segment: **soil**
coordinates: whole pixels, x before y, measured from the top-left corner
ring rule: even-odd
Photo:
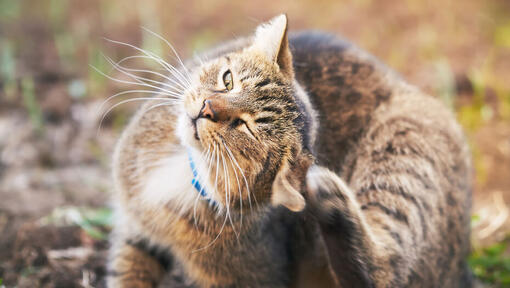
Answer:
[[[123,105],[109,113],[98,132],[101,117],[100,104],[110,95],[133,88],[110,81],[90,70],[88,64],[101,65],[97,59],[100,51],[117,59],[134,54],[127,47],[106,45],[102,40],[103,36],[142,46],[150,42],[140,31],[140,26],[156,27],[164,35],[171,35],[176,48],[187,56],[216,42],[233,37],[232,32],[249,33],[257,23],[286,10],[293,29],[324,29],[346,37],[375,55],[417,86],[434,95],[442,95],[445,89],[453,93],[453,105],[461,121],[466,114],[476,120],[464,122],[467,136],[472,146],[474,163],[473,176],[475,183],[473,212],[479,219],[473,227],[473,243],[484,246],[502,240],[510,231],[508,216],[510,197],[510,84],[510,34],[510,6],[507,0],[480,1],[468,0],[436,1],[361,1],[284,1],[276,3],[268,0],[230,3],[220,0],[213,4],[204,0],[192,0],[179,2],[158,0],[135,4],[130,1],[48,1],[0,1],[0,284],[9,287],[105,287],[108,224],[99,226],[103,237],[93,236],[76,222],[48,217],[63,209],[93,209],[109,207],[109,192],[112,188],[109,161],[115,142],[135,106]],[[184,287],[178,269],[167,276],[166,287]],[[31,94],[36,104],[30,105]],[[475,112],[464,113],[466,107]]]

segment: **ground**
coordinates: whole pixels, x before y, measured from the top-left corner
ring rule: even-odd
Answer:
[[[103,53],[117,60],[137,53],[128,47],[104,41],[103,37],[127,42],[154,52],[171,61],[169,48],[155,37],[143,32],[142,26],[159,33],[172,42],[184,58],[223,40],[247,34],[260,22],[282,12],[288,13],[290,30],[321,29],[342,35],[392,67],[411,83],[440,98],[453,109],[464,128],[473,154],[474,203],[473,216],[473,254],[470,260],[474,272],[481,280],[496,286],[510,285],[510,261],[508,257],[510,185],[510,39],[510,2],[503,0],[480,1],[470,0],[421,1],[417,0],[289,1],[228,1],[224,0],[152,1],[73,1],[61,0],[21,1],[0,0],[0,282],[7,287],[104,287],[105,263],[108,246],[107,238],[111,221],[109,194],[112,188],[109,163],[114,143],[136,105],[121,105],[108,114],[99,130],[99,123],[105,110],[99,108],[107,97],[135,87],[111,81],[90,67],[121,78],[100,54]],[[135,63],[153,69],[154,63]],[[107,103],[106,108],[118,103],[119,99]]]

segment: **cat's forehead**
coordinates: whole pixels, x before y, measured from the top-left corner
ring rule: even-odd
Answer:
[[[261,55],[248,50],[242,50],[240,51],[232,52],[209,60],[209,61],[202,63],[198,70],[201,81],[204,81],[212,79],[216,79],[219,73],[223,73],[227,70],[237,74],[237,76],[250,74],[254,76],[261,74],[270,74],[275,72],[272,65]]]

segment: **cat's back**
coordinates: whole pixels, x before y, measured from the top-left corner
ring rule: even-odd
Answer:
[[[400,119],[404,122],[420,122],[424,128],[433,127],[440,133],[449,135],[451,141],[459,146],[458,153],[466,152],[463,135],[451,112],[438,100],[409,85],[397,74],[369,54],[354,45],[331,34],[313,31],[314,32],[303,32],[291,35],[290,41],[296,78],[309,96],[314,108],[318,113],[319,129],[314,151],[319,161],[338,171],[342,169],[349,153],[355,148],[359,146],[359,142],[371,132],[375,126],[389,120],[395,121]]]
[[[352,189],[369,225],[383,229],[375,236],[386,242],[388,251],[402,249],[409,257],[399,258],[386,251],[391,268],[397,276],[401,267],[414,267],[410,275],[399,275],[407,286],[422,282],[417,279],[430,279],[430,285],[442,283],[449,287],[462,284],[468,277],[465,261],[469,248],[469,220],[471,193],[469,152],[461,130],[451,112],[439,101],[408,84],[397,75],[374,58],[353,45],[331,35],[318,32],[306,32],[290,36],[296,78],[308,94],[312,103],[318,114],[319,128],[317,134],[314,152],[320,164],[338,172]]]

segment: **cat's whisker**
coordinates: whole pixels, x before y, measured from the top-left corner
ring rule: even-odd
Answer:
[[[227,215],[225,215],[225,217],[221,227],[220,226],[220,230],[215,238],[205,246],[201,248],[192,251],[192,253],[196,253],[197,252],[202,251],[212,246],[219,238],[223,231],[228,219]],[[219,166],[219,149],[218,144],[214,143],[215,148],[216,152],[215,151],[216,164],[215,187],[217,187],[218,174]]]
[[[198,224],[197,211],[197,207],[201,196],[200,193],[198,193],[195,198],[193,208],[193,215],[195,231],[196,229],[198,232]]]
[[[152,94],[156,95],[156,94],[160,95],[171,96],[163,93],[159,93],[155,91],[151,90],[127,90],[129,91],[125,91],[117,93],[109,97],[101,103],[101,105],[97,108],[97,112],[102,111],[103,107],[111,100],[119,96],[135,93]],[[169,100],[171,100],[171,98],[154,97],[150,99],[160,100],[164,99]]]
[[[142,53],[166,68],[169,72],[176,73],[176,77],[178,75],[180,79],[184,80],[188,80],[178,69],[164,60],[159,56],[152,52],[146,50],[140,47],[135,46],[135,45],[116,40],[106,38],[103,39],[105,40],[112,43],[121,45],[129,47],[133,49]]]
[[[202,58],[196,53],[193,54],[195,55],[193,55],[196,61],[200,63],[201,66],[205,65],[204,64],[204,62]]]
[[[148,56],[138,55],[136,56],[132,56],[126,57],[117,62],[114,63],[116,67],[118,67],[127,71],[134,72],[146,73],[158,76],[178,86],[179,86],[180,89],[167,83],[165,83],[166,86],[176,90],[177,93],[182,93],[186,88],[183,84],[161,73],[153,71],[153,70],[142,69],[138,69],[130,68],[119,64],[128,59],[137,58],[149,58]]]
[[[180,94],[176,92],[163,88],[162,86],[177,90],[178,89],[169,84],[139,76],[124,70],[125,69],[120,66],[116,65],[114,61],[112,59],[105,55],[103,55],[106,60],[117,70],[122,73],[130,77],[137,82],[132,82],[132,84],[136,85],[140,85],[156,89],[173,95],[178,98],[182,98],[182,93]],[[156,84],[161,85],[161,86],[156,86],[153,85],[146,82],[148,82]],[[122,80],[118,79],[118,80],[123,81],[125,80]]]
[[[141,55],[139,54],[137,55],[133,55],[122,58],[115,63],[119,64],[119,65],[129,60],[134,59],[145,59],[154,60],[150,57],[145,55]],[[168,69],[167,69],[162,65],[159,63],[156,64],[160,64],[161,67],[159,68],[152,68],[151,72],[152,71],[159,71],[168,72]],[[113,72],[113,69],[112,70]]]
[[[204,188],[203,187],[205,186],[202,186],[195,200],[193,211],[194,225],[196,230],[198,230],[197,219],[196,214],[198,202],[201,196],[201,194]],[[206,152],[205,156],[207,162],[206,164],[210,161],[207,161],[209,159],[210,153],[211,145],[209,145]],[[199,160],[200,162],[203,161],[204,153],[203,151],[201,154],[200,160]],[[201,178],[201,177],[200,173],[198,177]],[[202,183],[204,183],[203,180]]]
[[[177,99],[181,98],[181,95],[175,93],[171,91],[166,90],[160,87],[152,85],[145,83],[140,83],[140,81],[136,82],[118,79],[106,74],[95,67],[91,66],[93,69],[103,76],[113,81],[120,83],[134,85],[138,85],[156,89],[154,92],[155,92],[155,94],[163,92],[165,93],[165,95],[171,96]]]
[[[176,105],[180,103],[181,102],[178,102],[174,103],[161,103],[153,105],[147,109],[142,112],[143,113],[147,113],[153,109],[160,107],[167,106],[171,107]]]
[[[184,65],[182,60],[178,54],[176,50],[170,42],[160,35],[156,33],[145,27],[143,27],[141,28],[155,36],[166,43],[168,47],[172,50],[178,61],[181,65],[186,74],[187,74],[189,80],[190,79],[191,81],[191,77],[189,74],[185,65]]]
[[[238,189],[240,205],[240,229],[242,229],[243,211],[243,202],[242,191],[238,176],[236,169],[237,169],[234,165],[232,158],[227,150],[227,155],[230,161],[232,168],[233,171],[236,178],[237,185]],[[226,147],[226,144],[223,138],[222,141],[225,147]],[[251,205],[250,203],[250,207],[251,209]]]
[[[231,199],[230,182],[230,178],[227,168],[228,170],[223,152],[224,151],[220,151],[221,153],[222,164],[224,173],[223,179],[225,192],[226,201],[227,209],[227,215],[233,231],[237,238],[239,238],[239,234],[236,232],[235,227],[233,223],[232,216],[230,212]]]
[[[171,103],[172,99],[163,98],[157,99],[159,98],[140,97],[142,98],[135,98],[124,100],[118,103],[117,103],[108,109],[102,116],[98,126],[98,131],[101,129],[102,123],[106,117],[109,113],[110,112],[117,107],[123,104],[132,102],[136,101],[155,100],[163,100]]]
[[[131,44],[106,38],[104,38],[105,40],[110,42],[113,43],[126,46],[136,50],[146,55],[166,68],[167,68],[168,72],[172,73],[175,77],[179,79],[188,85],[191,86],[191,82],[177,69],[162,59],[162,58],[151,52]]]
[[[139,59],[152,60],[154,61],[153,57],[145,55],[143,55],[137,54],[139,55],[135,55],[127,56],[123,58],[116,62],[117,65],[119,65],[129,60],[134,59]],[[167,66],[162,64],[164,63],[158,63],[160,62],[156,61],[162,68],[155,69],[158,71],[164,71],[169,72]],[[182,85],[185,85],[185,83],[181,83],[179,79],[176,79],[170,78],[167,76],[163,74],[164,77],[175,81],[179,81],[178,83]],[[153,70],[148,70],[151,71],[155,71]],[[161,59],[161,61],[165,61],[163,60]],[[125,67],[127,66],[122,66]]]
[[[249,188],[248,182],[243,171],[238,163],[238,162],[226,143],[224,143],[225,148],[227,152],[228,153],[229,153],[234,161],[235,164],[238,168],[243,178],[247,191],[247,193],[249,201],[250,209],[252,208],[251,200],[251,196],[250,195],[252,194]],[[255,194],[253,194],[255,203],[257,206],[258,208],[258,202]]]
[[[159,84],[166,87],[173,89],[175,93],[183,93],[181,92],[187,88],[181,84],[182,83],[177,82],[171,78],[160,73],[145,69],[137,69],[123,66],[115,62],[109,56],[103,55],[104,58],[117,70],[133,78],[140,80],[149,81],[149,82]],[[162,82],[151,79],[145,78],[131,73],[127,74],[130,72],[134,72],[147,73],[155,75],[161,77],[167,81],[174,83],[181,87],[179,88],[169,84],[168,82]]]

